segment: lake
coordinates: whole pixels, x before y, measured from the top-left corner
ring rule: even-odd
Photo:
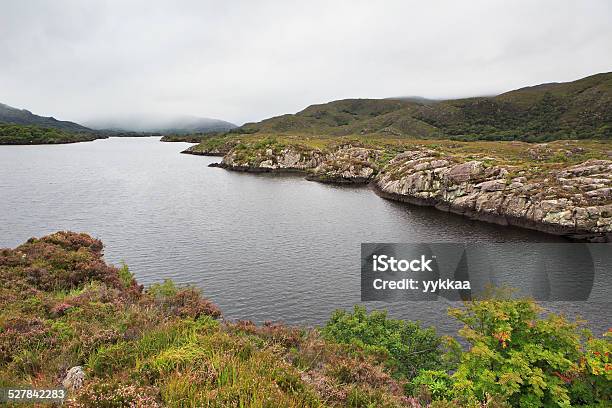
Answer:
[[[33,236],[40,236],[59,230],[87,232],[105,242],[105,258],[116,265],[125,260],[140,283],[148,284],[170,278],[179,283],[196,285],[221,308],[228,319],[249,319],[259,323],[268,320],[297,324],[316,325],[324,323],[332,311],[338,308],[349,308],[360,301],[360,243],[365,242],[515,242],[526,247],[535,242],[559,242],[563,239],[536,232],[487,224],[434,210],[388,201],[377,196],[367,187],[341,187],[310,182],[294,175],[247,174],[206,167],[221,158],[178,154],[188,143],[160,143],[158,138],[113,138],[93,142],[64,145],[24,146],[0,146],[0,247],[13,247]],[[445,314],[451,302],[440,300],[423,302],[367,303],[368,308],[386,308],[392,317],[422,321],[426,325],[434,325],[442,333],[453,333],[459,326]],[[552,302],[545,305],[554,310],[583,315],[597,332],[609,328],[612,305],[603,294],[588,302]],[[601,269],[596,280],[610,273]]]

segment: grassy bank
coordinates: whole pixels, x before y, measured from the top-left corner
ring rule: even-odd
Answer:
[[[42,127],[33,125],[20,125],[4,124],[0,123],[0,145],[16,145],[39,144],[60,144],[81,142],[94,140],[109,137],[103,135],[91,132],[81,132],[77,133],[51,128]]]
[[[498,298],[470,303],[449,312],[466,325],[459,334],[468,346],[462,348],[455,339],[440,337],[415,323],[394,320],[379,312],[368,313],[362,308],[334,313],[324,328],[314,329],[270,323],[259,326],[247,321],[233,322],[221,320],[221,311],[193,288],[178,288],[169,281],[146,288],[137,284],[126,265],[119,268],[107,265],[102,258],[102,243],[84,234],[62,232],[31,240],[17,248],[0,250],[0,387],[16,386],[57,387],[71,367],[82,366],[85,374],[83,385],[71,391],[68,406],[124,407],[187,406],[234,407],[409,407],[598,406],[609,406],[612,375],[609,357],[611,347],[610,336],[596,337],[561,316],[545,315],[532,301]]]

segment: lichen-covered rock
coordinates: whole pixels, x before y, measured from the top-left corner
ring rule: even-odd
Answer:
[[[506,189],[507,184],[505,180],[501,179],[494,179],[477,184],[475,187],[481,189],[479,190],[483,192],[496,191],[501,191],[505,189]]]
[[[377,191],[381,196],[422,205],[432,205],[438,208],[474,218],[505,225],[515,225],[561,235],[578,236],[596,241],[609,241],[612,234],[612,160],[591,160],[553,172],[542,180],[529,180],[524,176],[511,178],[509,170],[501,166],[487,165],[481,161],[461,162],[458,157],[440,157],[432,151],[419,150],[398,154],[376,177],[374,183]]]
[[[380,150],[357,147],[347,145],[340,148],[327,154],[324,159],[312,172],[307,178],[313,180],[324,182],[341,183],[368,183],[378,170],[376,162],[381,154]]]
[[[224,156],[219,166],[227,169],[252,172],[293,171],[308,173],[308,180],[335,183],[369,183],[378,171],[377,161],[381,154],[380,150],[358,147],[346,144],[326,152],[316,149],[296,146],[255,148],[250,146],[246,149],[234,148]]]
[[[279,148],[263,148],[241,149],[235,148],[229,151],[222,159],[221,166],[228,169],[233,170],[256,172],[281,171],[306,171],[317,167],[324,160],[324,155],[320,150],[316,149],[301,148],[293,146]]]
[[[482,162],[476,161],[471,161],[464,163],[458,164],[450,168],[448,174],[446,175],[448,180],[453,183],[461,183],[469,181],[479,180],[483,177],[485,172],[485,168]]]

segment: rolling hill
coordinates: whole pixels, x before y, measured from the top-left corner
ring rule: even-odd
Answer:
[[[109,135],[98,132],[86,127],[73,122],[58,120],[52,117],[46,117],[37,115],[25,109],[18,109],[5,104],[0,103],[0,145],[39,144],[59,144],[72,143],[95,140],[109,137]]]
[[[46,117],[37,115],[25,109],[18,109],[2,103],[0,103],[0,123],[19,125],[31,125],[71,132],[93,132],[93,130],[73,122],[58,120],[52,117]]]
[[[523,88],[491,97],[477,97],[453,100],[435,101],[415,97],[384,99],[348,99],[310,106],[295,114],[288,114],[253,123],[248,123],[233,131],[237,133],[298,133],[335,136],[362,134],[375,134],[400,137],[502,140],[544,141],[558,139],[578,139],[587,138],[612,139],[612,73],[601,73],[568,83],[552,83]]]

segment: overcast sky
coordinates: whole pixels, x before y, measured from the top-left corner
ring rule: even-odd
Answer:
[[[22,1],[0,0],[0,102],[41,114],[81,122],[117,116],[135,115],[183,114],[219,118],[239,124],[299,110],[310,104],[351,97],[376,98],[405,95],[445,98],[492,94],[537,83],[572,80],[600,72],[612,71],[612,1],[516,1],[406,1],[228,1],[89,1],[73,0]]]

